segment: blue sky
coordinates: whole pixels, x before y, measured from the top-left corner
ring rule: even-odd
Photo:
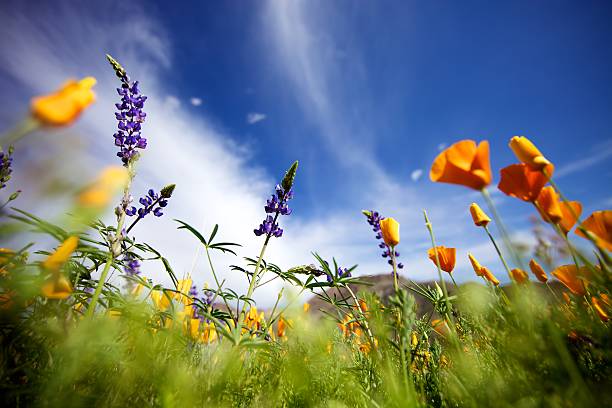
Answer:
[[[274,243],[269,256],[283,267],[311,261],[310,250],[339,258],[342,264],[360,263],[360,273],[379,273],[387,270],[360,210],[374,207],[402,223],[402,256],[407,276],[423,279],[434,277],[434,269],[424,255],[429,243],[420,210],[428,208],[441,245],[459,247],[458,279],[472,278],[465,253],[474,250],[500,277],[504,275],[483,235],[472,226],[466,207],[481,198],[464,188],[430,182],[426,174],[440,147],[465,138],[490,140],[496,185],[500,168],[516,161],[506,144],[513,135],[528,135],[557,166],[558,180],[569,197],[583,200],[586,213],[612,205],[611,186],[612,50],[612,5],[608,2],[518,1],[514,2],[466,1],[395,2],[279,1],[239,2],[100,2],[86,5],[82,2],[4,2],[0,9],[0,84],[2,88],[0,124],[5,129],[27,110],[29,96],[56,88],[64,78],[92,74],[98,78],[98,103],[71,129],[55,133],[86,141],[73,165],[92,176],[98,168],[115,160],[112,146],[114,81],[102,56],[108,51],[124,64],[133,77],[141,79],[143,92],[152,97],[147,103],[150,148],[141,163],[140,189],[175,181],[179,187],[165,219],[143,225],[137,236],[167,251],[181,273],[192,273],[198,281],[211,280],[204,263],[194,254],[196,246],[183,232],[175,232],[171,218],[182,218],[206,229],[218,221],[226,238],[246,244],[243,255],[254,256],[260,243],[251,233],[263,216],[262,204],[290,162],[300,160],[293,214],[286,222],[286,236]],[[528,240],[530,207],[494,192],[502,214],[519,239]],[[41,206],[35,191],[39,186],[28,176],[15,176],[24,192],[20,207],[54,214],[51,203]],[[47,166],[30,145],[27,165]],[[227,278],[240,287],[238,279],[227,271]],[[148,274],[163,280],[153,269]],[[236,260],[218,259],[222,265]],[[74,169],[58,169],[74,175]]]

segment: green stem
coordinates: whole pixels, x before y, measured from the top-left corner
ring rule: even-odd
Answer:
[[[492,242],[497,253],[504,266],[511,281],[515,281],[512,277],[511,271],[505,259],[492,235],[488,229],[488,228],[485,224],[484,228],[491,241]]]
[[[210,255],[208,246],[206,244],[205,248],[207,256],[208,261],[211,269],[212,274],[218,289],[219,293],[221,289],[221,284],[220,284],[215,272],[215,271]],[[230,314],[231,317],[232,314],[232,310],[224,296],[221,296],[227,309]],[[232,316],[232,320],[234,320],[233,318]]]
[[[451,310],[450,302],[448,298],[448,293],[446,287],[445,281],[444,281],[440,264],[435,238],[433,231],[432,226],[428,218],[426,210],[423,210],[425,220],[425,224],[429,232],[431,240],[432,246],[434,249],[437,269],[442,288],[443,293],[446,305],[446,313],[445,311],[446,318],[450,324],[453,334],[455,331],[454,323],[449,313]]]
[[[354,302],[359,314],[361,319],[357,319],[358,323],[361,320],[360,325],[362,324],[364,329],[365,329],[372,347],[374,350],[376,347],[376,343],[375,345],[374,337],[371,331],[368,323],[364,313],[359,304],[358,300],[356,296],[348,284],[344,287],[346,287],[350,294]]]
[[[397,266],[395,254],[395,246],[391,246],[390,249],[390,254],[392,262],[393,271],[394,285],[394,290],[396,294],[397,295],[399,287],[398,283],[397,272]]]
[[[15,143],[28,134],[36,130],[41,127],[41,123],[35,119],[29,116],[20,122],[12,129],[4,134],[0,138],[2,144],[7,146]]]
[[[520,268],[525,269],[525,268],[521,259],[516,253],[513,246],[508,233],[500,217],[487,189],[483,188],[481,192],[486,202],[488,207],[492,214],[497,228],[502,237],[502,239],[507,250],[511,255],[514,261]]]
[[[255,268],[246,296],[246,298],[250,299],[252,295],[255,288],[259,270],[262,261],[269,241],[271,235],[268,234],[261,249]],[[247,301],[245,301],[240,312],[238,321],[240,322],[243,318],[246,311],[246,307]]]

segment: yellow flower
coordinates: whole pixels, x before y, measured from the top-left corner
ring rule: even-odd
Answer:
[[[463,185],[477,190],[481,190],[491,183],[492,177],[489,158],[489,145],[487,141],[482,141],[478,146],[474,140],[463,140],[454,144],[442,152],[435,158],[430,171],[430,179],[435,182],[440,182]]]
[[[500,173],[501,177],[498,187],[501,191],[510,196],[529,202],[534,202],[538,197],[542,189],[547,182],[547,179],[542,172],[533,170],[525,164],[513,164],[502,169]],[[547,171],[551,176],[554,168],[550,164],[550,168]]]
[[[286,336],[285,335],[286,329],[288,325],[288,322],[284,319],[285,318],[281,315],[277,324],[277,328],[276,335],[279,339],[281,339]]]
[[[526,164],[533,170],[541,171],[545,169],[547,165],[551,164],[542,154],[529,139],[523,136],[514,136],[510,141],[509,145],[516,156],[521,162]]]
[[[70,80],[65,83],[60,90],[51,94],[33,98],[31,102],[31,108],[32,116],[44,125],[49,126],[61,126],[68,125],[75,121],[84,109],[94,102],[95,98],[95,94],[91,89],[96,83],[96,79],[92,77],[87,77],[79,81]]]
[[[87,187],[78,195],[77,200],[78,204],[84,207],[98,209],[102,209],[108,205],[117,193],[125,187],[129,179],[129,172],[124,166],[109,166],[102,171],[94,183]]]
[[[521,269],[517,268],[510,270],[512,278],[519,284],[523,284],[529,281],[528,274],[524,271]]]
[[[564,284],[572,293],[579,296],[583,296],[586,294],[586,290],[585,286],[588,282],[587,278],[590,274],[587,267],[582,267],[579,269],[573,264],[558,266],[551,274]]]
[[[151,298],[156,308],[161,311],[165,311],[170,306],[170,302],[171,302],[167,295],[162,291],[160,290],[155,290],[151,292]]]
[[[529,262],[529,267],[532,272],[540,282],[545,283],[547,282],[548,278],[545,272],[541,266],[533,259]]]
[[[437,252],[439,264],[441,269],[446,272],[450,274],[453,270],[455,266],[456,260],[456,248],[449,248],[442,246],[437,246],[437,247],[429,249],[428,252],[429,259],[437,266],[436,256],[436,252]]]
[[[210,343],[214,342],[217,338],[217,332],[215,326],[213,322],[212,322],[207,323],[203,322],[199,325],[203,326],[201,338],[201,341],[205,343]]]
[[[379,223],[384,241],[388,246],[393,247],[399,244],[400,240],[400,235],[399,231],[400,225],[395,219],[391,218],[385,218],[379,222]]]
[[[593,213],[582,223],[581,227],[588,231],[590,233],[595,236],[595,241],[598,246],[608,251],[612,251],[612,210],[606,210],[604,211],[597,211]],[[581,237],[585,237],[585,235],[579,228],[574,232]]]
[[[482,272],[483,267],[475,258],[472,254],[468,253],[468,257],[477,276],[484,276],[483,271]]]
[[[193,339],[198,339],[200,320],[196,318],[191,318],[189,322],[189,332],[190,334]]]
[[[487,226],[488,224],[491,220],[487,214],[481,209],[477,203],[472,203],[470,206],[470,212],[473,219],[474,224],[477,226]]]
[[[304,303],[303,306],[303,311],[304,313],[308,313],[310,309],[310,304],[308,303]]]
[[[78,246],[79,238],[76,236],[70,236],[50,255],[47,258],[42,264],[43,268],[54,273],[58,273],[62,266],[70,259],[72,254]]]
[[[540,192],[535,202],[537,209],[545,222],[556,224],[560,222],[563,218],[563,214],[557,193],[555,192],[553,187],[549,186],[545,186]]]
[[[596,297],[592,297],[592,303],[596,312],[601,320],[604,322],[608,322],[609,321],[609,317],[606,311],[602,306],[599,301]]]
[[[64,299],[71,295],[72,291],[72,288],[70,283],[65,276],[59,274],[55,276],[51,276],[46,280],[41,289],[42,295],[50,299]]]
[[[191,277],[186,279],[182,279],[178,281],[176,288],[177,292],[172,292],[172,296],[175,300],[179,300],[186,304],[190,302],[191,298],[187,294],[192,286],[192,281]]]
[[[446,321],[442,319],[434,319],[431,323],[432,326],[434,330],[435,331],[440,335],[444,337],[449,335],[450,333],[450,329]]]

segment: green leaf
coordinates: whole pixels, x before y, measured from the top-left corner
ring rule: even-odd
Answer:
[[[176,219],[173,220],[181,224],[182,225],[176,229],[186,229],[188,230],[198,238],[203,245],[208,246],[207,242],[200,232],[190,225],[180,220]]]

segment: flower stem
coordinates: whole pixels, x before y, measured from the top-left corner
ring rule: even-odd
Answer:
[[[0,137],[1,144],[7,146],[15,143],[28,134],[36,130],[41,127],[41,123],[37,120],[30,116],[29,116],[20,122],[12,129],[7,132]]]
[[[445,311],[446,318],[449,322],[454,334],[455,329],[453,321],[449,313],[451,309],[450,302],[448,298],[448,293],[446,287],[445,281],[444,281],[440,264],[439,258],[432,226],[428,218],[426,210],[423,210],[425,220],[425,224],[429,232],[431,240],[432,246],[435,252],[436,265],[438,272],[446,305],[446,313]]]
[[[215,272],[215,271],[210,255],[209,251],[208,246],[205,246],[205,248],[208,260],[211,270],[212,274],[218,289],[219,293],[221,289],[221,284],[220,284]],[[224,296],[221,296],[227,309],[231,317],[232,311],[232,310]]]
[[[504,244],[514,261],[521,269],[525,269],[525,268],[521,259],[516,253],[513,246],[508,233],[500,217],[487,189],[483,188],[481,192],[486,202],[488,207],[492,214],[497,228],[502,237]]]
[[[393,270],[394,286],[394,290],[397,296],[397,294],[399,288],[397,274],[397,266],[395,254],[395,246],[391,246],[389,251],[391,256]]]
[[[491,241],[492,242],[497,253],[499,257],[502,262],[504,267],[506,270],[508,275],[512,281],[514,281],[509,267],[495,240],[489,230],[487,226],[484,226],[484,228]]]
[[[249,286],[246,296],[246,298],[250,298],[252,295],[255,288],[256,283],[258,276],[258,272],[270,238],[270,235],[267,235],[263,245],[260,252]],[[244,316],[246,310],[246,306],[247,302],[245,301],[240,312],[239,317],[240,322]]]
[[[344,287],[346,287],[350,294],[352,298],[359,313],[361,319],[356,320],[362,320],[364,329],[365,329],[369,339],[371,345],[373,349],[376,348],[374,337],[371,331],[368,323],[364,313],[359,304],[358,300],[356,296],[348,284]]]

